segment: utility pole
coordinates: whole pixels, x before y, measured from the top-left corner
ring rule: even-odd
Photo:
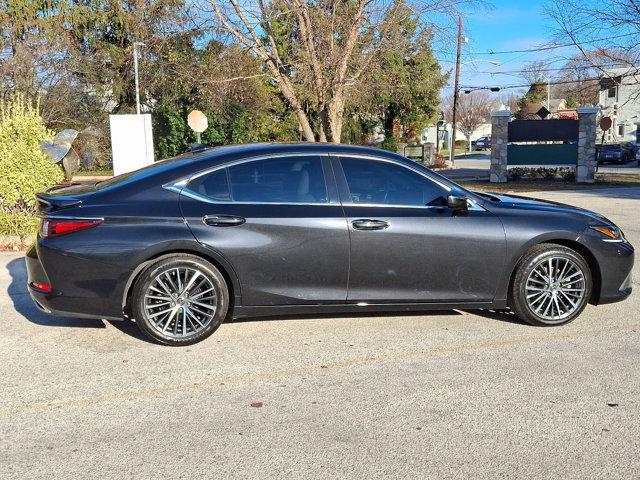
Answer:
[[[459,83],[461,63],[461,50],[463,38],[462,35],[462,17],[459,15],[458,24],[457,47],[455,79],[454,84],[453,116],[452,123],[452,131],[449,148],[450,148],[450,160],[452,167],[455,162],[455,146],[456,136],[457,114],[457,108],[459,93]]]
[[[145,46],[145,44],[141,42],[134,42],[133,45],[134,69],[135,86],[136,104],[136,112],[139,116],[141,112],[140,105],[139,85],[138,70],[138,61],[137,46]]]
[[[546,107],[549,112],[550,110],[550,78],[551,77],[547,76],[547,103]]]

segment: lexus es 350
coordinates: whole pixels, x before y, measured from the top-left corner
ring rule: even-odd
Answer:
[[[28,289],[41,310],[55,315],[111,319],[132,318],[150,338],[168,345],[189,345],[210,336],[225,319],[253,316],[338,312],[400,311],[456,308],[511,309],[526,323],[543,326],[565,324],[578,316],[589,302],[595,305],[624,300],[630,293],[634,250],[618,227],[601,215],[574,207],[529,199],[468,191],[415,162],[386,151],[361,147],[320,144],[258,144],[209,149],[156,163],[152,166],[98,183],[54,189],[38,196],[43,223],[36,243],[27,254]]]

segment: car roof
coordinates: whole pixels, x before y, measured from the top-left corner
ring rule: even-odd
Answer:
[[[205,160],[210,160],[214,157],[245,157],[284,153],[353,154],[381,156],[401,160],[411,161],[399,154],[378,148],[353,145],[313,142],[300,142],[282,143],[274,142],[272,143],[262,143],[242,144],[208,148],[196,153],[196,156]]]
[[[377,148],[349,145],[325,143],[298,142],[296,143],[263,143],[243,144],[215,147],[205,147],[198,150],[156,162],[142,169],[121,175],[97,184],[98,190],[107,190],[113,187],[122,187],[142,182],[142,184],[162,182],[234,160],[269,155],[297,153],[312,154],[333,154],[370,155],[389,159],[406,164],[416,164],[413,161],[396,153]]]

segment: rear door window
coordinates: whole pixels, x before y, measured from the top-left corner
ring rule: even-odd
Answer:
[[[327,191],[320,157],[308,157],[277,157],[244,162],[197,177],[188,184],[188,190],[216,201],[227,201],[247,203],[328,203]]]

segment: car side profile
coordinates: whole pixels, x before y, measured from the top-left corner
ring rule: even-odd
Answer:
[[[475,151],[488,150],[492,149],[491,148],[491,137],[489,136],[485,136],[473,141],[472,142],[472,146]]]
[[[512,309],[523,320],[536,326],[560,325],[575,319],[590,302],[595,305],[624,300],[630,293],[634,250],[617,227],[601,215],[570,206],[517,197],[471,192],[403,156],[377,149],[341,145],[301,144],[259,144],[212,148],[159,162],[146,168],[91,185],[56,188],[38,196],[43,223],[35,245],[27,252],[28,288],[36,305],[49,314],[90,318],[134,319],[141,330],[154,340],[167,345],[189,345],[210,336],[225,319],[270,315],[340,312],[403,311],[437,309]]]

